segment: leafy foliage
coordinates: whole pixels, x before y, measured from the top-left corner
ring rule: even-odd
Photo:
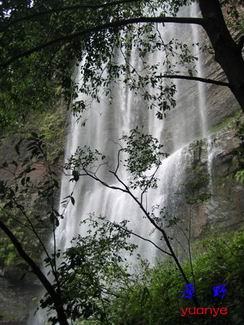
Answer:
[[[117,165],[115,171],[109,170],[109,172],[116,174],[121,166],[122,165],[128,170],[131,176],[128,187],[132,189],[140,189],[145,192],[150,188],[157,188],[157,182],[156,174],[163,158],[168,156],[162,150],[162,146],[157,139],[140,131],[138,127],[130,131],[129,135],[124,135],[120,140],[120,149],[118,149]],[[78,147],[74,155],[73,154],[65,165],[66,170],[71,170],[73,176],[72,180],[78,181],[79,177],[87,174],[98,179],[97,176],[100,166],[105,165],[109,168],[108,158],[96,149],[94,150],[89,147],[85,146],[83,148]]]
[[[73,239],[72,246],[63,253],[59,252],[60,258],[60,264],[57,270],[57,275],[60,280],[59,284],[61,288],[61,295],[66,308],[67,317],[73,321],[79,318],[90,319],[94,318],[106,322],[107,317],[106,308],[116,294],[117,290],[124,290],[131,276],[128,271],[127,256],[131,255],[136,246],[127,242],[130,235],[126,227],[126,220],[117,225],[106,220],[106,218],[101,216],[97,218],[93,214],[81,222],[81,226],[88,230],[86,234],[80,235]],[[43,308],[48,307],[52,310],[52,302],[47,294],[41,302]],[[49,318],[54,325],[58,321],[54,315]]]
[[[174,323],[187,324],[213,324],[213,319],[209,316],[198,318],[193,316],[185,317],[180,317],[180,308],[193,307],[192,300],[182,299],[182,293],[184,288],[184,284],[178,272],[173,264],[168,261],[151,268],[143,269],[143,276],[136,284],[132,284],[127,290],[121,291],[119,297],[115,299],[109,311],[110,320],[110,324],[155,324],[166,325]],[[244,283],[243,272],[244,267],[243,258],[244,232],[240,231],[230,235],[223,234],[223,236],[205,240],[201,242],[202,249],[195,252],[196,256],[193,262],[196,284],[196,288],[201,306],[212,307],[225,306],[229,308],[229,313],[228,317],[219,317],[214,319],[214,324],[243,324],[243,297],[244,293],[243,288]],[[227,293],[224,299],[218,297],[213,298],[212,291],[212,287],[219,284],[225,284],[227,287]],[[190,265],[186,263],[184,266],[190,276]]]
[[[73,106],[73,110],[80,112],[86,108],[88,104],[84,99],[78,98],[78,94],[88,94],[99,101],[99,93],[102,89],[105,94],[109,95],[111,90],[110,81],[122,80],[136,93],[140,92],[148,103],[148,108],[156,108],[158,117],[162,118],[167,110],[175,106],[174,95],[176,91],[175,85],[171,82],[164,83],[162,76],[157,74],[157,65],[148,65],[146,58],[150,54],[160,50],[162,59],[166,74],[174,71],[176,60],[172,63],[174,58],[178,56],[178,67],[182,66],[186,71],[195,59],[187,45],[176,40],[164,41],[159,30],[151,24],[130,25],[91,31],[99,25],[103,25],[149,14],[153,17],[168,14],[175,15],[181,6],[189,4],[191,0],[173,1],[158,0],[150,1],[141,0],[129,1],[95,1],[90,5],[84,2],[73,0],[39,1],[11,1],[0,3],[0,21],[1,55],[0,60],[3,65],[14,58],[19,57],[18,61],[14,61],[3,69],[0,80],[1,93],[0,98],[0,121],[2,127],[23,123],[27,114],[32,110],[47,110],[53,106],[62,93],[69,103],[72,97],[77,99]],[[79,65],[83,79],[79,84],[73,78],[74,64],[81,61],[85,64]],[[139,66],[133,66],[130,59],[132,53],[138,53],[140,61]],[[83,29],[90,31],[82,34]],[[33,48],[38,49],[32,53]]]
[[[156,138],[139,131],[137,127],[136,129],[131,130],[129,135],[124,135],[121,140],[124,142],[124,148],[120,150],[125,153],[124,162],[124,167],[132,174],[131,186],[133,189],[138,188],[142,189],[146,187],[155,188],[157,187],[157,178],[153,177],[161,164],[163,158],[167,157],[167,154],[163,153],[161,150],[163,147]],[[149,173],[151,171],[152,171],[153,178]]]
[[[188,204],[192,204],[196,203],[203,202],[209,199],[211,195],[209,192],[208,186],[209,182],[209,177],[208,173],[204,167],[204,166],[199,165],[195,165],[191,171],[191,174],[189,171],[189,177],[186,181],[184,185],[184,193],[187,205]]]
[[[241,1],[239,0],[236,1],[232,0],[222,0],[221,3],[225,10],[224,10],[226,17],[226,21],[232,30],[243,33],[244,29],[244,16],[243,11],[241,8]]]

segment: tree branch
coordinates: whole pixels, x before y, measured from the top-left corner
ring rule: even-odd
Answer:
[[[238,48],[240,49],[241,53],[244,45],[244,35],[242,35],[239,40],[238,44]]]
[[[50,15],[54,13],[58,13],[66,11],[81,10],[79,9],[87,10],[92,9],[92,10],[108,8],[109,7],[134,2],[138,2],[142,0],[124,0],[122,1],[115,1],[98,5],[90,4],[83,4],[67,6],[56,8],[51,9],[34,13],[27,16],[21,17],[14,20],[11,20],[11,16],[10,18],[6,25],[1,30],[0,28],[0,32],[3,32],[13,25],[17,24],[21,22],[35,19],[42,16]],[[30,9],[30,11],[34,11],[32,10]]]
[[[184,75],[180,75],[174,74],[176,75],[172,75],[164,74],[166,75],[161,75],[157,76],[157,78],[161,78],[176,79],[188,80],[197,81],[205,83],[213,84],[221,86],[225,86],[231,88],[231,85],[229,83],[215,80],[210,79],[206,78],[191,76]]]
[[[125,19],[100,25],[82,30],[82,31],[72,33],[68,35],[63,36],[41,44],[28,50],[22,52],[12,57],[8,60],[1,64],[0,63],[0,68],[4,68],[8,67],[12,63],[13,63],[21,58],[30,56],[32,54],[40,51],[51,46],[59,43],[66,42],[70,41],[83,35],[85,35],[108,29],[115,29],[132,24],[145,23],[167,23],[190,24],[196,24],[200,25],[204,27],[206,20],[202,18],[180,17],[140,17],[136,18]]]
[[[116,186],[110,185],[103,181],[98,177],[92,174],[84,168],[83,169],[85,173],[86,174],[79,174],[79,176],[88,176],[95,180],[96,181],[97,181],[106,187],[112,189],[121,191],[126,193],[127,191],[121,188]]]
[[[36,274],[43,285],[48,292],[51,290],[52,291],[53,289],[50,283],[33,260],[26,254],[22,246],[18,240],[15,236],[4,223],[0,220],[0,227],[5,234],[6,234],[13,244],[17,250],[19,254],[32,269],[35,274]]]
[[[151,240],[141,236],[134,232],[128,229],[123,227],[116,223],[112,223],[111,221],[112,224],[121,229],[137,237],[142,240],[150,243],[160,251],[165,254],[172,257],[172,254],[162,249],[156,244],[152,241]]]
[[[144,213],[146,217],[151,223],[162,235],[170,252],[170,253],[176,264],[183,278],[186,283],[189,283],[189,281],[176,255],[168,237],[164,229],[160,227],[150,215],[150,213],[145,209],[143,205],[134,195],[130,190],[126,184],[120,179],[116,173],[113,173],[114,175],[120,183],[124,186],[127,191],[127,192],[134,200],[138,205],[140,208]],[[196,297],[195,296],[194,301],[197,307],[199,305]]]
[[[187,276],[175,252],[171,244],[168,236],[165,230],[159,226],[156,222],[151,216],[150,214],[137,197],[132,193],[130,189],[120,178],[117,174],[116,172],[110,170],[109,172],[114,175],[118,182],[122,185],[123,185],[124,189],[119,187],[113,186],[111,186],[103,181],[97,177],[88,172],[84,167],[83,169],[85,173],[86,174],[82,174],[79,176],[86,175],[84,176],[89,176],[100,183],[109,188],[119,190],[128,194],[137,204],[140,208],[144,214],[145,216],[150,222],[162,235],[169,251],[169,253],[175,262],[179,271],[184,279],[185,283],[189,283],[188,277]],[[192,299],[197,307],[199,306],[198,300],[196,296]]]
[[[119,151],[118,149],[117,158],[117,167],[116,165],[115,173],[117,173],[119,169],[120,163],[120,154],[123,150],[123,149],[122,147]]]
[[[60,324],[64,325],[68,325],[68,324],[63,308],[61,301],[61,297],[58,296],[52,285],[43,273],[38,266],[32,259],[29,255],[27,255],[23,248],[21,244],[16,237],[6,225],[0,220],[0,228],[8,237],[18,252],[20,256],[31,268],[33,272],[38,278],[50,296],[54,304],[56,310],[58,314],[58,318],[60,322]]]
[[[54,270],[52,261],[51,257],[48,252],[45,245],[42,240],[35,228],[31,220],[28,216],[27,214],[21,205],[17,202],[16,198],[13,198],[13,200],[16,206],[17,207],[28,222],[30,226],[30,228],[38,240],[42,248],[46,255],[49,260],[51,268],[55,276],[55,270]]]
[[[147,185],[145,185],[145,186],[141,193],[141,199],[140,201],[142,205],[143,202],[143,196],[147,190],[148,190],[150,185],[151,185],[151,183],[159,168],[159,166],[157,166],[157,167],[151,176],[149,181]]]

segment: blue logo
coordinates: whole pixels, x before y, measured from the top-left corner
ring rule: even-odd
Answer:
[[[220,297],[218,298],[223,299],[225,296],[227,292],[227,289],[225,284],[221,284],[221,285],[214,286],[212,287],[213,293],[213,297]]]
[[[221,299],[222,299],[226,296],[227,290],[226,286],[225,284],[221,284],[212,287],[213,297],[217,297]],[[185,299],[192,299],[195,295],[196,290],[195,289],[193,284],[189,283],[184,285],[184,290],[181,297]]]
[[[185,286],[182,297],[186,299],[192,299],[192,298],[195,294],[195,289],[193,285],[194,284],[188,283],[190,284],[185,284]]]

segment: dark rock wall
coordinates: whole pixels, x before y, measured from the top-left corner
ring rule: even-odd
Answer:
[[[185,150],[186,158],[184,179],[182,181],[184,184],[183,190],[184,202],[180,208],[180,218],[182,218],[184,226],[188,227],[189,219],[191,219],[191,233],[192,239],[200,239],[212,233],[224,232],[233,229],[237,230],[244,226],[244,186],[236,179],[236,173],[243,168],[243,142],[238,131],[244,120],[243,115],[227,119],[225,124],[221,126],[220,130],[214,132],[206,139],[197,140],[191,143]],[[185,241],[183,236],[181,240]]]
[[[48,159],[50,159],[50,165],[57,174],[59,179],[61,179],[61,172],[63,163],[63,159],[65,136],[67,125],[67,114],[64,105],[61,106],[46,114],[40,113],[36,113],[32,114],[24,127],[12,133],[3,135],[0,140],[0,167],[5,162],[11,163],[7,168],[0,168],[0,180],[11,183],[13,176],[12,172],[17,174],[23,169],[22,164],[30,154],[27,149],[29,142],[28,138],[31,132],[35,132],[40,135],[44,135],[44,140],[47,144],[48,148]],[[34,302],[39,298],[41,286],[36,278],[18,256],[12,258],[10,262],[0,254],[0,324],[17,325],[25,325],[30,311],[33,309]],[[50,223],[47,214],[50,208],[46,200],[39,195],[37,188],[43,184],[47,179],[47,165],[42,159],[38,159],[32,163],[34,170],[28,174],[34,189],[24,198],[23,203],[33,216],[38,215],[42,218],[43,222],[49,222],[49,229]],[[42,252],[37,241],[32,234],[33,240],[29,240],[28,248],[28,252],[37,262],[42,263],[41,258]],[[44,241],[48,240],[50,236],[50,230],[46,227],[40,234]],[[2,243],[3,234],[0,230],[0,250],[4,250],[3,244],[7,244],[6,238]],[[22,140],[19,149],[19,155],[15,149],[20,140]],[[58,189],[55,194],[56,202],[58,202],[59,194]],[[13,160],[17,162],[17,167],[11,164]],[[11,230],[15,230],[16,223]],[[10,219],[12,211],[9,211]],[[18,214],[17,217],[22,218]]]

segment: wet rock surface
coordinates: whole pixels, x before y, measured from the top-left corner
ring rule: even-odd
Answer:
[[[4,276],[0,278],[0,325],[24,325],[26,324],[32,300],[36,298],[40,289],[38,285],[33,283],[33,279],[28,281],[19,278],[16,273],[15,280],[11,279],[11,280]]]
[[[195,239],[204,237],[206,233],[216,230],[223,231],[230,229],[237,229],[244,226],[244,188],[242,184],[237,181],[235,176],[240,167],[239,157],[238,152],[242,145],[243,145],[235,129],[224,129],[209,136],[209,138],[201,141],[196,141],[189,146],[188,155],[188,163],[186,175],[186,181],[185,192],[189,191],[189,179],[194,178],[198,183],[198,187],[194,186],[196,202],[190,205],[192,214],[192,234]],[[201,171],[201,174],[197,174],[197,171]],[[205,193],[207,196],[200,196]],[[185,211],[186,216],[189,211]],[[200,200],[196,198],[199,196]]]

